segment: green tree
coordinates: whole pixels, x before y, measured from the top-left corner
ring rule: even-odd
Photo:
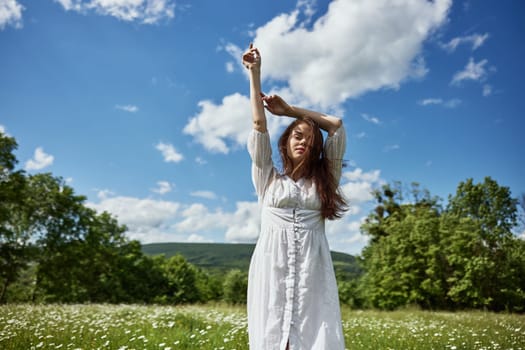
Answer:
[[[223,286],[223,298],[226,302],[234,304],[245,304],[247,300],[247,290],[248,278],[246,273],[238,269],[231,269],[226,275],[224,279]]]
[[[418,185],[413,185],[407,195],[400,192],[402,188],[398,183],[394,186],[387,185],[375,193],[378,204],[362,227],[363,231],[371,236],[370,242],[363,251],[365,274],[362,280],[362,288],[370,306],[386,309],[391,309],[410,304],[416,304],[424,308],[483,308],[495,310],[523,311],[525,303],[523,286],[525,282],[525,263],[524,242],[511,233],[517,222],[517,200],[511,197],[509,188],[500,186],[490,178],[485,178],[484,183],[474,184],[472,178],[460,183],[455,196],[450,196],[447,208],[443,211],[436,198],[431,197],[428,191],[421,191]]]
[[[155,259],[146,257],[142,252],[138,241],[129,241],[125,235],[126,227],[118,224],[117,220],[106,212],[99,214],[93,210],[85,207],[81,207],[75,229],[79,234],[59,242],[52,241],[54,251],[49,250],[48,241],[42,240],[43,258],[39,259],[38,284],[38,291],[44,301],[77,302],[149,302],[154,300],[158,293],[164,293],[166,283],[160,263]]]
[[[195,266],[189,263],[182,255],[178,254],[166,260],[164,266],[164,275],[167,280],[166,302],[175,304],[199,302],[200,298],[199,291],[197,287],[197,270]]]
[[[15,171],[15,167],[18,162],[14,154],[17,147],[16,140],[0,132],[0,284],[0,303],[6,302],[6,294],[9,286],[16,281],[22,271],[28,267],[28,262],[31,256],[30,241],[30,235],[28,229],[29,224],[23,215],[24,209],[24,196],[26,185],[26,178],[23,171]]]
[[[196,286],[199,293],[199,302],[220,301],[223,295],[222,277],[217,274],[212,274],[200,268],[197,268],[196,275]]]
[[[408,192],[403,195],[399,182],[393,186],[387,185],[383,186],[382,191],[375,192],[378,204],[361,229],[372,237],[371,243],[363,250],[364,263],[366,272],[363,281],[365,293],[371,306],[387,309],[393,309],[406,304],[416,304],[426,308],[433,308],[444,304],[443,285],[443,258],[439,248],[439,218],[441,210],[437,198],[431,197],[428,191],[420,189],[418,184],[414,183]],[[404,204],[400,201],[405,199]]]
[[[84,273],[84,272],[77,262],[82,250],[81,238],[87,233],[88,228],[85,224],[90,220],[85,216],[93,213],[83,206],[84,196],[75,195],[74,190],[70,187],[60,178],[47,173],[29,176],[27,190],[25,195],[28,221],[32,223],[30,234],[36,242],[39,252],[37,259],[38,267],[34,300],[41,299],[52,301],[60,301],[71,302],[84,300],[86,293],[85,287],[74,277]]]
[[[522,310],[525,302],[523,290],[524,256],[521,252],[524,243],[513,235],[512,231],[517,225],[517,210],[518,200],[512,197],[509,187],[500,186],[494,179],[486,177],[482,183],[475,184],[471,178],[459,183],[455,196],[450,196],[446,215],[442,221],[443,239],[443,248],[448,258],[450,274],[447,281],[449,285],[449,296],[459,307],[481,307],[493,310]]]
[[[454,196],[449,196],[449,202],[447,208],[448,213],[462,217],[469,217],[480,224],[480,235],[486,245],[492,250],[498,249],[504,237],[508,237],[512,235],[512,229],[517,225],[517,210],[518,200],[512,197],[509,187],[500,186],[496,181],[489,177],[485,177],[483,183],[474,184],[473,179],[468,179],[464,182],[460,182]]]
[[[63,302],[129,302],[150,301],[166,290],[167,283],[159,260],[146,257],[137,241],[129,241],[125,235],[126,228],[122,226],[108,213],[99,214],[85,205],[85,197],[78,195],[62,179],[49,173],[30,175],[15,170],[17,160],[13,153],[17,146],[15,139],[0,133],[0,303],[9,300],[18,301],[37,300]]]
[[[164,267],[165,259],[163,256],[149,257],[142,253],[141,246],[138,241],[133,240],[119,248],[119,257],[117,265],[117,274],[122,288],[126,293],[125,299],[118,302],[153,302],[166,293],[168,282],[164,272]]]

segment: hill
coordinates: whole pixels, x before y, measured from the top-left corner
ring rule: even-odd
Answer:
[[[205,243],[154,243],[142,245],[142,251],[147,255],[163,255],[168,258],[176,254],[180,254],[185,257],[187,261],[201,268],[215,272],[223,272],[232,269],[239,269],[247,272],[255,244]],[[348,254],[337,252],[331,252],[332,258],[336,272],[348,278],[354,278],[361,274],[361,269],[356,258]]]

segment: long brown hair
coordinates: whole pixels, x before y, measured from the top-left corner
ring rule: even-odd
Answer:
[[[330,169],[330,160],[325,157],[323,136],[319,126],[315,121],[309,118],[297,119],[289,125],[280,138],[278,142],[279,151],[283,165],[283,173],[293,178],[303,178],[312,180],[315,183],[321,203],[321,214],[323,217],[331,220],[341,218],[344,212],[348,209],[346,201],[338,190],[338,184]],[[294,128],[301,123],[305,123],[310,126],[311,134],[305,153],[303,160],[295,167],[287,152],[289,138]]]

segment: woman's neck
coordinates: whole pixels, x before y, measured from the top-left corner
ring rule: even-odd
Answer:
[[[286,173],[286,175],[294,181],[296,182],[300,179],[304,177],[305,177],[305,172],[302,166],[301,165],[294,167],[295,168],[291,171]]]

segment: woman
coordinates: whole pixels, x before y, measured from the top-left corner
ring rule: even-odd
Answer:
[[[279,96],[267,96],[262,93],[260,80],[261,56],[258,50],[251,45],[243,56],[243,63],[249,71],[253,127],[248,144],[249,152],[252,159],[252,177],[261,207],[261,232],[251,260],[248,287],[248,323],[250,350],[257,350],[334,350],[345,349],[341,321],[337,286],[330,253],[324,230],[324,220],[340,218],[346,208],[346,203],[337,190],[341,171],[346,138],[341,119],[289,105]],[[295,121],[285,130],[278,143],[283,166],[281,174],[276,170],[272,162],[270,140],[266,127],[265,106],[273,115],[293,117]],[[320,127],[329,134],[324,146]]]

